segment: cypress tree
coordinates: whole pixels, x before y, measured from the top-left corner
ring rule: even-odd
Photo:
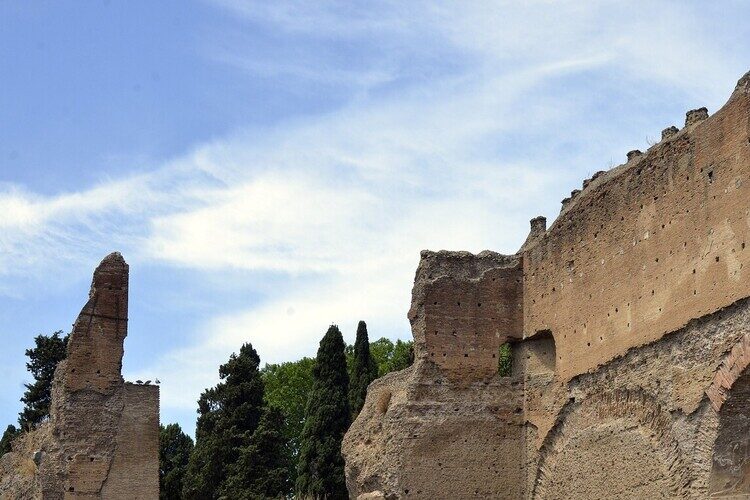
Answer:
[[[68,335],[62,336],[62,331],[58,331],[50,336],[42,335],[35,337],[35,348],[27,349],[24,354],[30,359],[25,365],[34,378],[34,384],[24,384],[26,389],[21,400],[24,404],[24,408],[19,414],[18,422],[22,430],[28,430],[48,418],[51,402],[51,392],[54,373],[58,363],[66,358],[67,352]]]
[[[284,417],[280,409],[273,407],[266,409],[260,421],[247,446],[241,449],[238,460],[230,465],[228,477],[222,488],[222,498],[237,500],[261,500],[271,498],[284,498],[290,493],[291,487],[288,475],[288,453],[287,449],[288,442],[284,435]]]
[[[366,324],[364,321],[360,321],[358,325],[354,347],[354,354],[352,363],[349,396],[349,401],[354,419],[361,410],[365,402],[366,395],[369,384],[378,377],[378,366],[371,353]]]
[[[334,500],[348,500],[344,471],[344,462],[341,452],[341,444],[345,433],[349,426],[351,415],[348,396],[349,381],[346,364],[345,347],[342,335],[337,326],[331,325],[321,341],[313,371],[313,386],[309,396],[305,414],[305,423],[303,428],[296,486],[298,497]]]
[[[183,432],[178,423],[160,427],[160,445],[159,454],[160,476],[160,500],[180,500],[183,482],[190,456],[194,448],[193,440]]]
[[[188,465],[183,487],[183,497],[187,499],[206,500],[218,498],[222,484],[227,478],[229,465],[238,459],[241,447],[246,446],[257,427],[263,411],[263,382],[259,370],[260,358],[250,343],[242,345],[239,355],[233,354],[227,363],[220,366],[219,372],[222,382],[204,392],[199,399],[198,418],[196,430],[196,444]]]

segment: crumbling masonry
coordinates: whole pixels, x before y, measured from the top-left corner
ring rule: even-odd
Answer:
[[[54,377],[51,416],[49,420],[14,443],[14,451],[3,456],[0,462],[0,499],[87,500],[91,499],[156,500],[159,496],[158,440],[159,436],[159,390],[156,386],[125,383],[121,374],[124,340],[127,334],[128,300],[128,266],[119,253],[113,253],[104,259],[94,273],[89,299],[76,321],[69,339],[67,359],[59,364]]]
[[[726,106],[709,118],[705,108],[688,112],[684,129],[666,128],[661,141],[644,153],[631,151],[625,164],[595,175],[563,201],[562,213],[548,230],[543,218],[532,219],[530,235],[517,255],[507,256],[487,251],[474,255],[464,252],[423,252],[415,281],[410,315],[417,359],[412,368],[382,377],[370,386],[365,407],[344,439],[349,491],[353,498],[532,498],[536,499],[643,498],[750,498],[750,246],[750,139],[750,72],[741,79]],[[498,376],[498,348],[511,342],[514,368],[510,376]]]

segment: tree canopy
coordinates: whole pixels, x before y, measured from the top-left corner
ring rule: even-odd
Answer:
[[[25,405],[19,415],[18,423],[22,429],[29,429],[48,418],[51,404],[51,392],[54,373],[58,363],[66,358],[68,335],[62,336],[62,331],[57,331],[50,336],[46,335],[39,335],[34,338],[35,347],[26,350],[25,355],[30,359],[25,365],[34,378],[34,382],[24,384],[26,389],[21,400]]]
[[[324,498],[335,500],[348,498],[344,473],[344,460],[341,454],[341,444],[345,433],[349,426],[351,417],[348,395],[349,381],[346,363],[345,346],[341,332],[337,326],[332,325],[321,341],[313,370],[313,386],[309,396],[305,414],[305,422],[302,434],[296,490],[300,497]]]
[[[291,491],[291,485],[289,478],[289,455],[286,450],[287,444],[284,434],[284,417],[282,411],[274,407],[267,407],[247,445],[241,448],[237,461],[229,466],[228,476],[222,487],[221,498],[236,500],[261,500],[271,498],[283,498]]]
[[[15,438],[22,432],[13,425],[8,425],[2,436],[0,440],[0,456],[12,451],[12,443]]]
[[[166,426],[160,425],[160,443],[159,456],[160,478],[160,500],[180,500],[183,486],[183,481],[191,454],[194,448],[193,439],[186,435],[178,424],[170,424]]]
[[[378,378],[393,371],[398,371],[408,367],[414,362],[413,341],[407,341],[397,340],[395,343],[384,337],[381,338],[369,344],[374,359],[378,367]]]
[[[266,405],[277,408],[283,415],[283,434],[288,443],[286,449],[288,456],[288,477],[292,486],[295,482],[297,475],[297,462],[300,446],[300,439],[305,419],[305,409],[313,383],[313,367],[315,362],[313,358],[304,357],[299,360],[277,364],[267,364],[261,371],[264,380]]]
[[[358,325],[354,347],[354,351],[351,357],[349,399],[353,417],[359,413],[364,404],[369,384],[378,377],[379,368],[371,353],[366,324],[364,321],[360,321]]]
[[[219,373],[222,382],[202,393],[198,402],[198,418],[196,430],[196,442],[194,451],[190,459],[184,480],[183,497],[198,500],[217,499],[223,482],[227,479],[227,467],[236,461],[242,447],[247,445],[260,420],[263,410],[263,382],[259,369],[260,358],[251,344],[247,343],[241,347],[239,354],[232,354],[228,362],[220,366]]]

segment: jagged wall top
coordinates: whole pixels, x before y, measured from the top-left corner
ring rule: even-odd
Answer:
[[[521,332],[523,283],[521,260],[518,255],[509,256],[487,251],[475,255],[468,252],[435,252],[423,251],[416,275],[411,307],[409,314],[415,341],[415,353],[418,358],[428,360],[441,367],[448,376],[456,380],[475,380],[493,376],[497,370],[497,357],[500,344],[511,338],[520,338]]]
[[[749,71],[739,79],[734,91],[734,93],[750,93],[750,71]]]
[[[121,372],[124,340],[127,333],[129,268],[121,254],[116,252],[105,257],[95,270],[89,295],[89,300],[83,308],[73,327],[68,346],[68,357],[64,369],[63,383],[66,391],[74,391],[88,389],[101,393],[110,393],[123,383]]]
[[[521,250],[524,268],[524,335],[529,336],[540,330],[551,330],[556,339],[559,372],[565,379],[591,369],[637,345],[650,342],[696,318],[712,312],[750,294],[750,281],[746,265],[750,265],[750,249],[744,250],[750,227],[750,122],[750,72],[741,78],[729,102],[710,119],[704,107],[687,113],[685,127],[677,133],[667,128],[662,141],[645,152],[630,152],[628,163],[597,175],[563,202],[563,211],[549,230]]]

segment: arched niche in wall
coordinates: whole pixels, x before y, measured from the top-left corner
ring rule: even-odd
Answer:
[[[556,366],[556,345],[554,336],[550,330],[542,330],[537,332],[532,336],[511,344],[513,352],[513,372],[515,376],[521,374],[530,375],[554,374]]]
[[[684,498],[687,494],[683,486],[689,483],[689,472],[682,459],[678,442],[672,433],[670,416],[652,397],[639,391],[618,390],[593,394],[580,401],[572,398],[559,414],[557,421],[548,434],[541,449],[537,474],[531,494],[532,499],[569,498]]]

